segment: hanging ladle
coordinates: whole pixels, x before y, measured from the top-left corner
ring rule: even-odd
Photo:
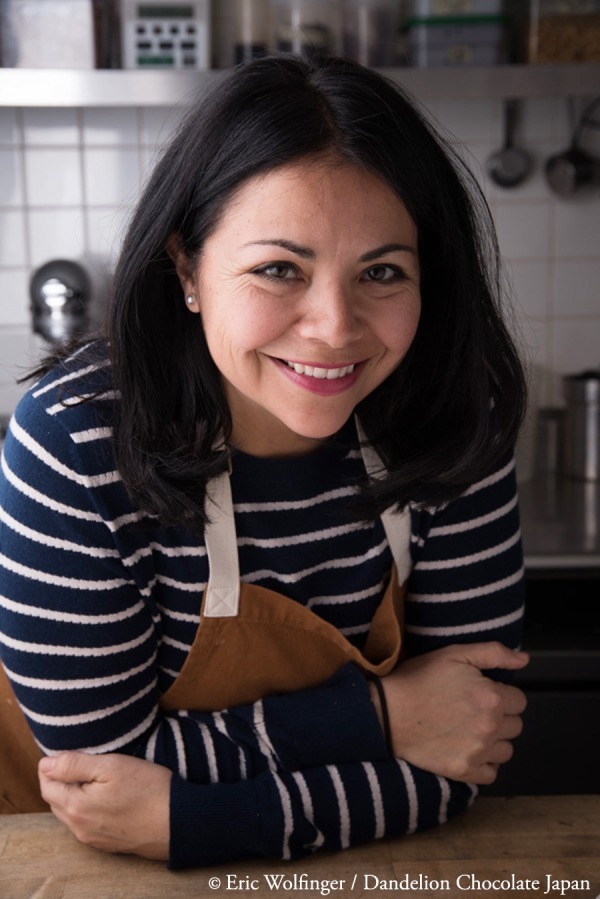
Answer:
[[[518,109],[518,101],[514,99],[506,99],[504,103],[504,147],[490,156],[487,166],[490,177],[498,185],[505,188],[517,186],[525,180],[529,174],[532,164],[531,158],[525,150],[514,145],[514,138]]]

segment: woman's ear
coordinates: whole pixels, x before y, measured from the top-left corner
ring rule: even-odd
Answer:
[[[180,235],[174,232],[169,237],[167,241],[166,248],[168,254],[173,262],[185,296],[195,295],[195,274],[193,269],[193,265],[185,253],[182,246]]]

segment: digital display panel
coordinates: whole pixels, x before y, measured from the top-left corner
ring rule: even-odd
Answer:
[[[156,5],[144,4],[137,7],[138,18],[163,18],[167,19],[188,18],[194,18],[194,9],[192,6],[179,4],[167,5]]]

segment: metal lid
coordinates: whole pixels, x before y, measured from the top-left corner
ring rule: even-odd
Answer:
[[[600,371],[594,370],[589,370],[576,374],[566,375],[563,380],[565,397],[568,403],[577,403],[588,404],[600,402]]]

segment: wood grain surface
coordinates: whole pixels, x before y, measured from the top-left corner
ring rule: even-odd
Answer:
[[[53,816],[45,814],[0,817],[0,899],[165,899],[248,896],[265,897],[369,897],[462,897],[478,899],[582,897],[600,899],[600,796],[480,798],[469,811],[440,828],[408,837],[379,841],[336,854],[319,854],[294,862],[256,860],[172,873],[164,864],[126,856],[110,856],[79,844]]]

